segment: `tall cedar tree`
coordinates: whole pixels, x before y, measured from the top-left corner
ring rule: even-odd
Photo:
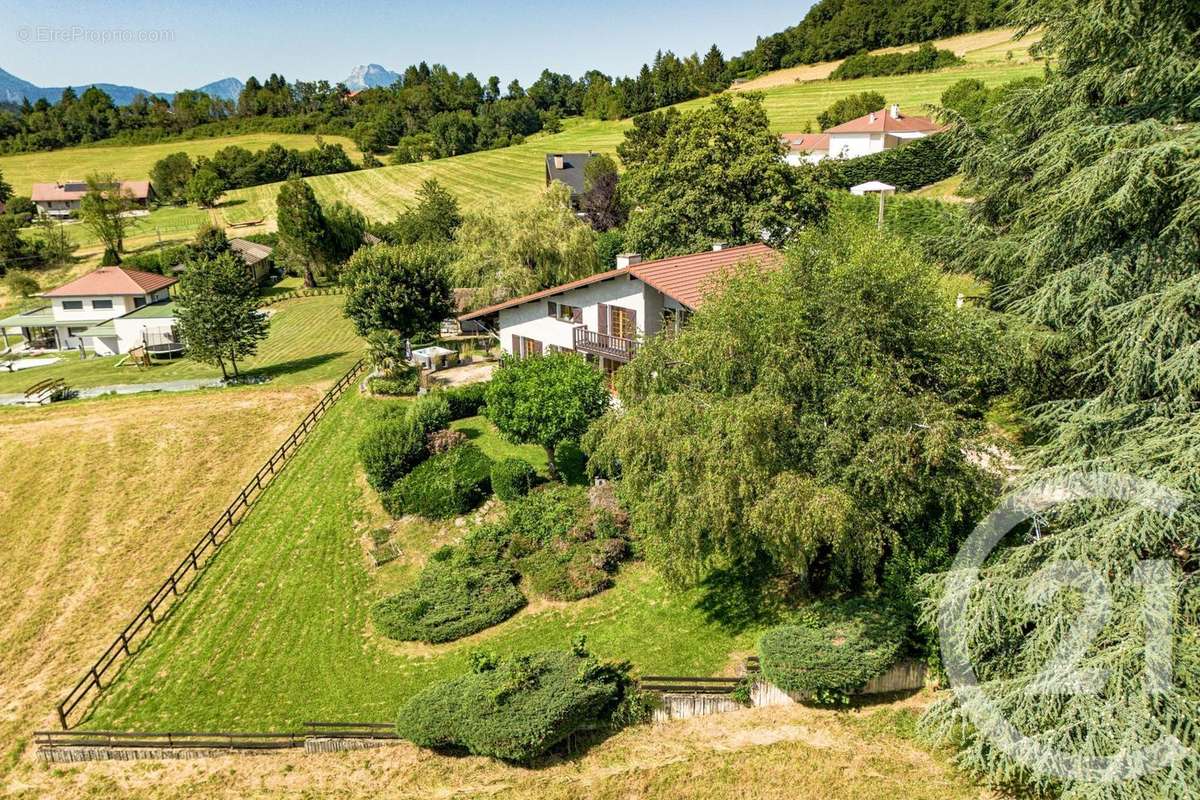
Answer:
[[[970,721],[968,710],[951,696],[933,706],[924,723],[958,749],[958,763],[997,784],[1075,800],[1192,797],[1200,783],[1200,608],[1197,571],[1200,560],[1200,323],[1200,7],[1192,0],[1113,4],[1107,0],[1026,0],[1018,6],[1021,27],[1044,29],[1042,44],[1051,65],[1044,82],[1015,92],[998,108],[984,114],[984,130],[959,129],[968,191],[975,196],[966,225],[949,240],[961,268],[980,272],[993,280],[995,305],[1040,329],[1029,351],[1056,354],[1058,381],[1031,380],[1023,394],[1041,403],[1029,409],[1037,442],[1027,457],[1029,482],[1070,474],[1114,472],[1152,480],[1187,497],[1170,518],[1126,502],[1086,501],[1059,506],[1029,538],[1020,539],[986,564],[964,610],[964,640],[987,698],[1017,730],[1064,754],[1058,766],[1078,769],[1075,777],[1056,777],[1040,759],[1012,757]],[[1104,576],[1110,603],[1094,635],[1068,640],[1082,612],[1076,591],[1061,591],[1041,604],[1027,602],[1044,566],[1078,560]],[[1185,754],[1132,781],[1089,771],[1087,757],[1129,754],[1128,770],[1148,765],[1137,752],[1176,736]],[[1074,668],[1099,678],[1096,692],[1088,694],[1046,691],[1044,671],[1071,640]],[[1133,567],[1148,558],[1168,564],[1174,581],[1173,609],[1158,608],[1141,589]],[[1147,681],[1150,632],[1166,631],[1172,656],[1170,685],[1155,693]],[[928,586],[936,599],[940,580]]]
[[[741,100],[719,95],[707,108],[667,118],[665,125],[644,125],[637,133],[637,157],[621,179],[621,191],[632,210],[625,232],[628,247],[653,258],[705,250],[715,241],[743,245],[763,238],[775,245],[783,244],[794,231],[825,219],[829,198],[808,167],[798,168],[785,164],[779,136],[771,130],[761,96],[749,95]]]
[[[277,222],[280,241],[285,247],[289,258],[294,259],[303,271],[305,285],[309,287],[316,286],[316,272],[324,269],[326,223],[322,210],[311,187],[304,180],[293,176],[283,184],[277,196]]]
[[[259,342],[268,336],[269,322],[256,307],[256,288],[240,258],[227,250],[214,257],[208,256],[199,251],[188,260],[178,286],[176,316],[181,337],[187,348],[189,357],[199,362],[219,365],[224,378],[228,378],[227,363],[236,378],[239,374],[237,362],[255,353]]]
[[[624,225],[627,215],[619,190],[619,176],[616,163],[611,157],[602,154],[594,157],[587,163],[584,173],[585,182],[584,191],[580,199],[580,207],[584,217],[595,230],[601,233]]]

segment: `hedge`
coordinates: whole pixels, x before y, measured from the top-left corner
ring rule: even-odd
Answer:
[[[762,673],[769,681],[785,691],[798,693],[819,702],[841,701],[889,668],[898,656],[908,625],[884,605],[871,605],[868,601],[852,601],[841,603],[824,603],[811,606],[797,622],[768,630],[759,641]]]
[[[418,397],[409,408],[407,416],[427,434],[447,427],[452,420],[449,402],[443,394],[435,392]]]
[[[374,605],[372,615],[375,625],[384,635],[397,640],[433,643],[449,642],[480,631],[504,621],[525,606],[527,600],[515,585],[516,571],[497,562],[482,562],[472,558],[462,549],[443,548],[434,553],[413,586]]]
[[[426,432],[406,417],[392,417],[383,419],[369,427],[359,445],[359,452],[369,484],[378,492],[383,493],[390,489],[426,457]]]
[[[444,453],[428,458],[392,486],[384,497],[384,508],[395,517],[405,514],[415,514],[432,519],[443,519],[468,512],[482,502],[489,486],[491,460],[474,444],[463,444]]]
[[[943,135],[934,135],[912,141],[889,150],[847,160],[827,159],[821,163],[821,169],[829,183],[837,188],[848,189],[853,186],[873,180],[878,180],[894,186],[901,191],[911,191],[951,177],[958,172],[959,159],[951,150],[948,138]]]
[[[484,404],[484,396],[487,386],[487,382],[481,382],[449,388],[439,393],[448,401],[452,421],[479,415]]]
[[[461,748],[472,754],[525,763],[543,754],[576,732],[608,725],[631,683],[627,665],[605,664],[584,653],[554,651],[501,659],[478,659],[475,672],[434,684],[414,696],[399,710],[396,733],[418,745],[433,748]]]
[[[526,461],[516,458],[507,458],[495,463],[492,467],[491,474],[491,485],[493,491],[499,499],[507,501],[516,499],[527,495],[537,482],[537,476],[533,467]]]
[[[580,484],[586,482],[587,458],[577,442],[572,440],[562,440],[557,443],[553,452],[554,463],[560,479],[564,482],[574,484]]]
[[[374,376],[368,380],[368,389],[375,394],[389,396],[408,396],[415,395],[419,388],[419,375],[415,371],[411,374],[401,374],[397,376]]]
[[[965,63],[965,61],[950,50],[939,49],[927,41],[914,51],[897,52],[874,55],[864,52],[849,56],[829,75],[829,80],[846,80],[866,77],[899,75],[940,69]]]

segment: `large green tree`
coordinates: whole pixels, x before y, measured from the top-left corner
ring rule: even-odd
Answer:
[[[552,353],[528,358],[506,358],[495,372],[485,391],[486,414],[506,438],[515,443],[536,444],[545,448],[551,477],[557,478],[554,456],[555,447],[561,442],[580,439],[591,423],[608,409],[610,399],[601,373],[576,353]]]
[[[595,467],[620,477],[619,492],[651,560],[674,585],[691,585],[721,574],[752,582],[778,599],[794,592],[872,591],[884,581],[902,602],[917,570],[940,567],[990,498],[989,482],[964,454],[981,429],[976,419],[994,386],[990,329],[977,311],[955,309],[939,288],[938,275],[911,245],[843,219],[832,232],[805,231],[781,267],[750,263],[726,279],[678,336],[652,338],[615,377],[622,404],[593,427],[585,441]]]
[[[276,201],[278,230],[280,241],[285,251],[285,260],[291,262],[302,272],[306,286],[317,286],[317,273],[325,270],[325,241],[326,225],[323,212],[310,185],[298,177],[291,177],[279,190]]]
[[[1033,349],[1054,354],[1059,379],[1024,384],[1036,445],[1026,456],[1030,483],[1072,474],[1116,473],[1150,480],[1185,499],[1169,516],[1120,500],[1079,500],[1045,512],[1033,533],[1017,538],[986,563],[964,606],[958,645],[974,663],[982,692],[943,699],[928,714],[927,725],[958,749],[958,763],[1004,787],[1077,799],[1194,797],[1200,782],[1200,597],[1197,591],[1200,533],[1200,266],[1200,7],[1190,0],[1116,4],[1102,0],[1026,0],[1018,5],[1021,26],[1043,29],[1042,48],[1052,64],[1043,83],[1022,88],[983,117],[983,130],[963,129],[965,187],[977,200],[950,241],[959,263],[993,279],[995,304],[1037,328]],[[1072,630],[1075,623],[1098,609],[1070,588],[1048,595],[1045,571],[1063,563],[1079,564],[1101,580],[1108,600],[1095,627]],[[1008,749],[974,715],[980,696],[1027,738],[1058,752],[1057,759]],[[1147,560],[1166,570],[1169,604],[1153,604],[1137,567]],[[1096,679],[1089,692],[1070,691],[1054,669],[1065,654],[1072,669]],[[1159,765],[1142,750],[1168,741],[1173,736],[1183,752]],[[1166,653],[1167,681],[1155,686],[1151,639]]]
[[[379,228],[380,236],[396,244],[413,244],[425,242],[449,244],[463,220],[458,200],[435,179],[425,180],[416,193],[417,205],[399,214],[394,222]]]
[[[351,257],[342,271],[341,280],[347,291],[344,313],[353,323],[359,334],[365,337],[376,331],[391,331],[405,338],[432,335],[452,312],[452,307],[445,250],[432,246],[405,246],[382,244],[360,249]]]
[[[150,179],[158,196],[164,200],[175,200],[184,198],[186,190],[195,170],[191,159],[186,152],[177,152],[166,156],[155,163],[150,174]]]
[[[241,259],[228,250],[212,258],[198,252],[187,260],[178,287],[175,312],[181,337],[187,348],[188,356],[197,362],[219,365],[224,378],[229,378],[228,365],[235,377],[239,375],[238,361],[256,353],[258,343],[268,335],[268,319],[256,308],[256,288]]]
[[[628,163],[620,188],[632,211],[625,232],[628,247],[652,257],[705,250],[715,241],[741,245],[765,238],[771,244],[783,244],[793,232],[824,219],[829,200],[809,167],[792,167],[783,161],[783,145],[771,128],[760,96],[749,95],[740,101],[721,95],[705,108],[670,118],[659,137],[655,138],[634,163]]]

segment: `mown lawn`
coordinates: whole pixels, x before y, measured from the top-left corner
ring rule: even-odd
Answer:
[[[590,647],[602,657],[629,659],[644,672],[709,675],[722,669],[734,651],[750,648],[754,633],[725,631],[695,607],[695,595],[674,593],[644,564],[626,565],[613,589],[579,603],[534,603],[512,620],[463,641],[437,646],[396,643],[376,635],[369,621],[369,606],[398,583],[386,574],[390,569],[411,576],[430,548],[459,536],[464,529],[452,524],[435,533],[422,524],[396,534],[405,551],[401,559],[374,574],[367,566],[362,536],[386,520],[361,476],[355,446],[375,403],[352,392],[331,411],[282,476],[272,485],[192,593],[158,632],[86,722],[89,727],[150,730],[290,729],[307,720],[390,720],[402,701],[429,682],[465,671],[469,652],[480,647],[504,654],[567,646],[576,635],[586,633]],[[498,445],[482,420],[468,420],[461,426],[482,432],[475,438],[486,450]],[[523,448],[521,454],[533,462],[536,448]]]
[[[390,220],[395,214],[413,204],[416,191],[424,180],[434,178],[457,196],[463,207],[478,208],[493,203],[506,203],[532,197],[544,187],[544,159],[545,153],[595,151],[614,154],[630,121],[566,120],[563,132],[552,135],[537,134],[521,145],[416,164],[400,165],[307,179],[323,203],[341,199],[360,209],[369,219]],[[804,130],[810,123],[816,131],[815,117],[839,97],[862,91],[875,89],[910,113],[924,113],[924,105],[938,101],[943,90],[962,78],[976,78],[994,84],[1041,73],[1041,64],[1014,62],[975,63],[927,74],[840,81],[818,81],[775,87],[763,92],[772,127],[780,132]],[[222,212],[230,222],[273,218],[278,183],[231,191],[226,198],[238,202]],[[705,98],[681,104],[680,109],[693,109],[711,101]]]
[[[364,345],[342,313],[342,296],[323,296],[284,301],[271,306],[270,335],[260,345],[258,354],[239,366],[244,374],[270,377],[272,385],[296,385],[336,380],[362,353]],[[125,356],[80,359],[76,352],[64,352],[59,363],[13,373],[0,372],[0,394],[20,393],[33,384],[47,378],[63,378],[73,388],[220,377],[219,368],[198,363],[187,358],[155,365],[147,369],[130,366],[116,366]]]
[[[264,132],[202,139],[182,140],[140,145],[109,145],[72,147],[53,151],[0,156],[0,170],[16,194],[28,196],[34,183],[47,183],[67,179],[85,179],[92,173],[111,173],[123,180],[146,180],[155,162],[169,154],[186,151],[194,161],[197,156],[210,156],[218,150],[228,146],[237,146],[253,151],[262,150],[273,144],[295,149],[311,149],[315,144],[315,135]],[[350,138],[335,136],[324,136],[325,142],[341,144],[354,162],[361,160],[361,154]]]

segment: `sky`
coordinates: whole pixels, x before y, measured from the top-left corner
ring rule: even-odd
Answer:
[[[752,47],[756,38],[798,23],[812,2],[785,3],[778,0],[600,0],[591,3],[574,0],[438,0],[421,2],[372,0],[350,3],[267,0],[239,3],[204,0],[18,1],[0,0],[0,68],[41,87],[100,82],[134,85],[157,92],[197,87],[219,78],[280,73],[290,80],[343,79],[355,65],[374,62],[398,72],[416,62],[443,63],[459,73],[473,72],[482,80],[495,73],[506,83],[514,76],[527,86],[545,66],[577,76],[591,67],[615,75],[632,74],[660,48],[682,55],[706,51],[714,41],[728,57]]]

